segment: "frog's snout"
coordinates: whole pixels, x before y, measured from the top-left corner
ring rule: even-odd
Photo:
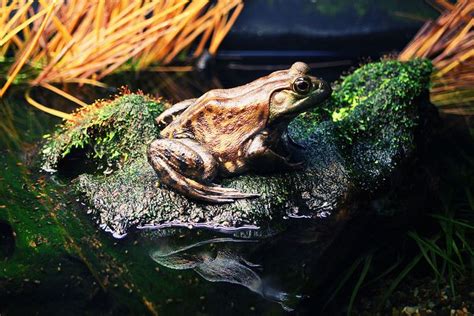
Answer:
[[[332,89],[330,85],[325,80],[319,79],[318,80],[316,84],[317,84],[317,89],[323,97],[327,97],[332,94]]]

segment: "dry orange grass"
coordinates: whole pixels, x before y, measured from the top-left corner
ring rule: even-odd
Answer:
[[[116,70],[133,69],[149,69],[153,65],[159,64],[161,70],[189,48],[192,43],[196,43],[194,57],[201,55],[205,49],[214,54],[243,8],[243,0],[218,0],[212,3],[205,0],[106,0],[38,0],[33,9],[33,0],[0,0],[0,61],[9,54],[13,55],[15,62],[8,71],[7,80],[0,90],[0,98],[4,95],[13,82],[21,77],[26,68],[35,68],[37,76],[29,80],[30,85],[44,87],[82,106],[87,104],[58,88],[53,84],[76,83],[103,86],[100,80]],[[444,0],[433,0],[433,5],[443,12],[439,19],[427,22],[414,39],[399,55],[400,61],[418,57],[431,58],[436,69],[432,78],[431,100],[445,111],[462,114],[474,112],[474,40],[473,27],[474,3],[470,0],[460,0],[453,4]],[[46,112],[70,120],[70,115],[44,106],[34,101],[27,92],[26,99],[33,105]]]
[[[193,56],[200,56],[206,48],[211,54],[215,54],[220,44],[243,8],[243,0],[219,0],[212,4],[205,0],[145,0],[141,1],[131,0],[38,0],[38,6],[33,9],[33,0],[1,0],[0,17],[0,58],[5,57],[7,53],[14,54],[15,63],[9,69],[7,80],[0,91],[0,98],[4,94],[25,67],[33,67],[39,70],[39,74],[28,82],[34,86],[41,86],[65,97],[81,106],[85,103],[53,86],[52,83],[76,83],[97,85],[102,86],[101,79],[118,69],[144,69],[156,64],[166,65],[175,60],[179,54],[189,48],[192,43],[198,41]],[[29,102],[54,115],[70,119],[69,115],[42,107],[27,96]]]
[[[422,28],[415,37],[399,55],[399,60],[408,60],[416,57],[429,58],[434,62],[435,70],[432,76],[431,101],[440,107],[443,111],[458,114],[474,114],[474,5],[473,0],[460,0],[455,4],[442,0],[435,0],[434,6],[443,12],[436,21],[428,21]]]

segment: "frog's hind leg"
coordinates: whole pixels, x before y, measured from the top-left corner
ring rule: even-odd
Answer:
[[[211,202],[232,202],[237,199],[242,199],[260,196],[256,194],[247,194],[231,188],[226,188],[210,183],[216,175],[218,169],[218,165],[214,158],[203,146],[191,139],[160,139],[154,141],[150,146],[148,150],[148,160],[160,177],[161,182],[167,185],[177,191],[187,196],[201,200]]]

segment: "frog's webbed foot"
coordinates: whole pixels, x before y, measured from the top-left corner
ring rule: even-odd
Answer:
[[[286,150],[290,152],[295,149],[300,150],[306,150],[306,147],[300,144],[293,140],[289,134],[288,130],[285,130],[281,137]]]
[[[235,189],[222,187],[214,184],[204,184],[212,181],[217,172],[218,166],[213,156],[203,147],[198,143],[190,139],[161,139],[153,141],[148,150],[148,159],[155,171],[159,174],[161,182],[186,196],[204,201],[220,203],[232,202],[238,199],[250,198],[260,196],[257,194],[253,194],[243,193]]]

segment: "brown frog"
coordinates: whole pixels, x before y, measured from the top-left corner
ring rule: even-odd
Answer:
[[[232,188],[227,188],[211,183],[217,175],[224,176],[239,174],[259,166],[264,168],[300,168],[303,162],[293,162],[291,156],[291,143],[286,135],[286,129],[291,120],[301,113],[319,104],[331,94],[331,88],[325,81],[309,75],[310,68],[305,63],[297,62],[288,69],[275,72],[245,85],[229,89],[218,89],[209,91],[199,98],[186,100],[176,104],[161,114],[156,120],[161,128],[160,139],[153,141],[148,148],[148,160],[159,176],[162,183],[189,197],[210,202],[230,202],[240,199],[260,196],[252,193],[244,193]]]

